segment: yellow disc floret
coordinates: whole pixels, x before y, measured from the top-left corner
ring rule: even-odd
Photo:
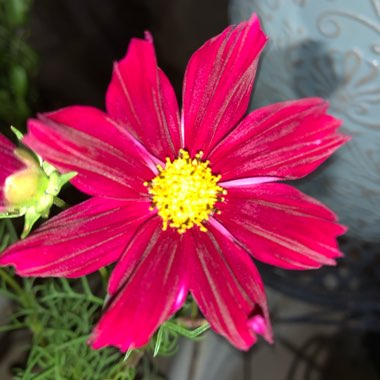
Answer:
[[[145,183],[152,198],[153,207],[157,208],[158,214],[163,219],[163,231],[169,226],[177,229],[180,234],[196,225],[203,231],[207,231],[203,224],[215,210],[214,206],[217,201],[223,201],[222,195],[227,193],[218,183],[221,177],[220,175],[214,175],[209,166],[209,161],[202,161],[202,152],[199,153],[192,159],[187,151],[181,149],[178,158],[172,161],[167,157],[165,168],[158,165],[159,174],[151,181]]]

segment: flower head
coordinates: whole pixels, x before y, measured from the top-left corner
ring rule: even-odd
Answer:
[[[215,210],[214,206],[217,201],[224,200],[220,196],[227,192],[217,184],[221,177],[213,175],[209,166],[209,161],[201,161],[202,153],[199,153],[192,159],[187,151],[180,149],[178,157],[172,163],[168,157],[164,168],[160,165],[156,166],[160,173],[153,180],[146,183],[149,188],[148,192],[152,197],[152,210],[157,209],[157,214],[163,219],[163,231],[169,226],[176,229],[179,233],[183,233],[195,226],[199,227],[201,231],[207,231],[204,224]]]
[[[320,203],[280,181],[300,178],[311,172],[348,139],[336,132],[341,123],[326,113],[327,103],[318,97],[275,104],[255,111],[245,117],[260,53],[267,41],[255,14],[249,21],[230,27],[204,44],[190,59],[185,75],[181,118],[174,92],[166,76],[157,66],[152,39],[148,34],[145,40],[133,39],[125,57],[116,64],[106,96],[106,113],[91,107],[76,106],[41,115],[30,121],[24,143],[62,171],[75,171],[79,174],[72,180],[73,185],[93,198],[63,212],[45,223],[27,239],[12,246],[0,258],[1,265],[14,265],[19,274],[25,276],[55,276],[78,277],[117,261],[109,282],[110,303],[90,338],[94,348],[115,345],[123,351],[146,344],[159,325],[180,309],[189,290],[213,328],[240,349],[248,349],[260,335],[271,341],[271,330],[264,288],[251,256],[267,263],[289,269],[306,269],[335,264],[335,259],[341,255],[335,238],[346,230],[337,223],[335,215]]]

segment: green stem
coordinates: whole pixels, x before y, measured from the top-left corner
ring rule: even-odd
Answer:
[[[191,319],[196,319],[198,315],[199,309],[198,311],[198,307],[194,299],[192,299],[191,307],[191,311],[190,316],[191,314]]]
[[[164,324],[167,328],[180,334],[188,338],[193,339],[197,338],[200,335],[209,329],[210,327],[209,323],[205,323],[197,328],[193,330],[189,330],[179,325],[174,322],[170,321],[166,321]]]
[[[103,287],[106,291],[108,284],[108,280],[109,276],[108,271],[106,267],[103,267],[99,269],[99,272],[101,276]]]
[[[60,350],[65,349],[71,346],[72,345],[79,343],[83,343],[87,341],[89,337],[87,334],[86,336],[82,336],[72,339],[57,346],[56,349]]]
[[[65,201],[60,198],[56,196],[54,196],[53,200],[53,204],[58,207],[62,209],[65,209],[69,207],[69,204],[65,202]]]
[[[19,238],[17,234],[14,226],[11,220],[7,219],[5,221],[8,232],[11,238],[10,244],[11,243],[13,243],[19,240]]]
[[[0,326],[0,333],[2,333],[10,331],[17,330],[25,328],[27,328],[27,325],[25,324],[23,324],[19,323],[21,324],[10,325]]]
[[[17,283],[13,277],[9,275],[5,269],[0,268],[0,275],[4,281],[5,282],[13,289],[15,293],[19,295],[20,299],[22,299],[22,301],[25,297],[25,293],[21,286]]]

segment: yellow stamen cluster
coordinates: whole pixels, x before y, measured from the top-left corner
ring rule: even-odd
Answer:
[[[178,158],[172,161],[167,157],[165,168],[158,165],[159,174],[151,181],[144,183],[152,197],[153,208],[157,208],[158,214],[163,219],[163,230],[166,230],[168,226],[175,228],[180,234],[196,225],[203,231],[207,231],[205,227],[202,223],[208,219],[210,214],[215,211],[214,205],[218,201],[223,201],[222,195],[227,193],[218,183],[221,177],[213,175],[209,166],[209,161],[201,161],[202,155],[201,151],[192,159],[187,151],[180,149]]]

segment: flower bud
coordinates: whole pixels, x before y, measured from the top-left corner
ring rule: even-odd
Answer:
[[[21,236],[23,238],[27,236],[33,225],[40,217],[47,218],[49,214],[50,209],[55,201],[61,204],[65,203],[57,198],[62,186],[77,174],[72,172],[61,174],[52,166],[46,162],[44,162],[32,153],[25,149],[21,148],[17,148],[7,139],[0,134],[0,161],[3,164],[0,170],[0,218],[9,218],[25,216],[25,220],[23,232]],[[22,134],[18,131],[12,128],[18,138],[22,139]]]
[[[48,185],[48,178],[34,158],[27,151],[20,149],[15,149],[15,157],[16,157],[25,164],[25,168],[18,171],[8,176],[5,180],[4,189],[3,188],[4,203],[8,206],[14,208],[28,207],[34,205],[43,196]]]

